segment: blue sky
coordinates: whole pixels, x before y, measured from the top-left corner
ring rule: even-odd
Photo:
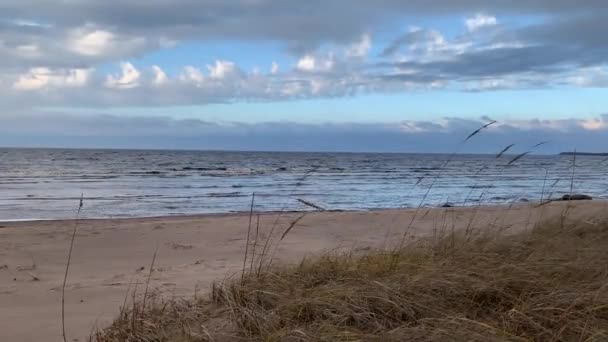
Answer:
[[[467,130],[457,124],[467,121],[466,129],[497,119],[496,129],[487,133],[545,137],[568,141],[581,135],[608,133],[608,47],[606,9],[602,1],[539,0],[530,3],[506,1],[437,0],[432,2],[385,0],[376,2],[335,0],[316,2],[258,0],[202,1],[135,0],[124,4],[93,0],[55,4],[28,0],[0,5],[0,52],[4,57],[0,63],[0,134],[0,146],[97,146],[120,141],[117,147],[148,147],[155,137],[169,148],[223,148],[197,135],[213,136],[231,149],[249,149],[255,139],[263,149],[282,149],[286,144],[274,144],[285,131],[286,126],[319,139],[318,146],[293,146],[289,149],[360,149],[399,150],[378,143],[389,129],[398,141],[420,140],[403,149],[434,152],[442,149],[424,138],[438,135],[453,143]],[[197,122],[198,132],[183,129],[185,123]],[[471,145],[471,151],[483,150],[486,146]],[[242,130],[248,130],[250,139],[243,138]],[[97,124],[115,125],[98,130]]]

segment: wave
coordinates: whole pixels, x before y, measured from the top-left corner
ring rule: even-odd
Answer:
[[[211,197],[246,197],[250,196],[248,194],[244,194],[240,192],[229,192],[227,193],[209,193],[208,196]]]

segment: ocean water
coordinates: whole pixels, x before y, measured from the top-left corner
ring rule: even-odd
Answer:
[[[526,156],[511,165],[506,165],[513,156],[415,154],[328,153],[224,152],[111,150],[31,149],[0,149],[0,220],[60,219],[75,217],[80,195],[84,194],[84,207],[81,216],[91,218],[136,217],[189,214],[239,212],[249,210],[252,192],[256,194],[255,209],[259,211],[312,210],[297,199],[310,202],[329,210],[361,210],[425,206],[437,206],[448,202],[454,205],[470,205],[524,201],[537,201],[544,197],[557,197],[570,192],[571,185],[574,191],[600,198],[608,198],[607,162],[605,157],[577,156],[575,165],[571,156]]]

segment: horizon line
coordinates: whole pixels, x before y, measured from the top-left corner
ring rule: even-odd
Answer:
[[[343,151],[339,150],[335,151],[311,150],[263,150],[221,149],[187,148],[147,148],[143,147],[139,148],[119,147],[56,147],[34,146],[0,146],[0,150],[81,150],[94,151],[98,150],[113,151],[157,151],[161,152],[165,151],[170,152],[216,152],[249,153],[311,153],[320,154],[324,153],[347,154],[399,154],[420,155],[424,154],[435,155],[483,155],[494,156],[498,153],[492,153],[472,152],[468,153],[456,152],[419,152],[369,151]],[[530,153],[527,155],[540,156],[555,156],[572,154],[583,155],[597,155],[608,154],[600,152],[568,151],[553,153]],[[517,155],[517,153],[506,153],[503,155]]]

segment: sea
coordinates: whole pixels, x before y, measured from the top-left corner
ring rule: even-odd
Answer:
[[[63,219],[76,217],[81,197],[83,202],[80,218],[118,218],[244,212],[249,211],[253,199],[255,212],[315,210],[364,210],[452,205],[463,206],[540,201],[549,198],[556,198],[572,192],[587,194],[597,198],[608,198],[607,158],[598,156],[526,155],[514,161],[515,155],[509,155],[435,154],[327,153],[119,150],[72,149],[0,149],[0,221]]]

